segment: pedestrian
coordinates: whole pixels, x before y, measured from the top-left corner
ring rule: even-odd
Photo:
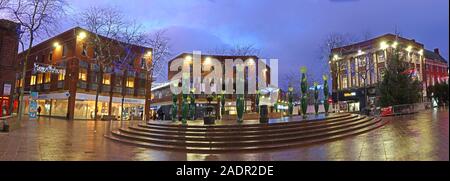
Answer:
[[[38,114],[39,117],[41,112],[41,107],[39,106],[37,110]]]

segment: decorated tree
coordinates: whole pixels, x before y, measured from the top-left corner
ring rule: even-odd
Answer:
[[[237,116],[237,121],[238,123],[242,123],[243,121],[244,108],[245,104],[245,99],[243,94],[237,94],[236,104]]]
[[[293,87],[290,86],[288,89],[288,112],[289,116],[292,116],[293,114]]]
[[[307,100],[307,90],[308,86],[307,83],[307,79],[306,75],[307,69],[306,67],[302,67],[301,70],[302,75],[301,84],[301,90],[302,94],[301,101],[301,107],[303,115],[303,118],[305,118],[308,116],[306,115],[307,109],[307,105],[308,107]]]
[[[329,90],[328,83],[328,77],[327,75],[323,75],[324,85],[323,89],[324,99],[324,105],[325,113],[327,116],[329,109],[329,105],[328,101],[329,97],[329,92],[328,88]]]
[[[190,115],[189,117],[194,120],[196,119],[195,113],[196,111],[196,105],[195,94],[194,96],[195,89],[193,89],[190,93],[189,97],[190,101],[190,105],[189,107],[190,111]]]
[[[381,107],[394,106],[392,105],[412,104],[418,102],[420,99],[422,91],[421,90],[421,83],[417,79],[414,74],[409,67],[409,63],[405,59],[405,54],[402,55],[400,52],[403,48],[396,48],[392,53],[388,61],[388,65],[380,82],[377,90],[380,98],[379,103]]]
[[[225,96],[223,91],[222,94],[220,96],[221,110],[221,116],[222,118],[225,113]]]
[[[172,103],[173,101],[172,108],[172,121],[176,121],[177,120],[178,108],[177,110],[178,104],[177,106],[178,95],[174,94],[172,96]]]
[[[314,82],[314,104],[315,114],[318,115],[319,107],[319,96],[318,83],[316,82]]]
[[[259,113],[259,109],[260,99],[260,92],[259,89],[256,93],[255,97],[256,111],[257,112]]]
[[[188,98],[188,94],[182,94],[182,123],[185,124],[187,123],[187,119],[189,110],[189,106],[188,102],[189,102]]]

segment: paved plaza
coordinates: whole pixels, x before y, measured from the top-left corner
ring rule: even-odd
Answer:
[[[20,123],[20,127],[16,127],[9,133],[0,133],[0,160],[178,160],[182,161],[187,160],[266,160],[374,160],[449,160],[449,116],[448,109],[443,110],[428,110],[416,114],[383,118],[391,121],[387,125],[374,131],[340,140],[303,147],[253,152],[238,152],[218,154],[202,154],[163,150],[157,150],[132,146],[112,141],[103,136],[109,129],[107,122],[97,121],[69,121],[42,117],[34,121],[24,121]]]

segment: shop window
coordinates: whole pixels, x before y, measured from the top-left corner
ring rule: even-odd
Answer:
[[[79,75],[79,80],[86,81],[87,81],[87,69],[82,68],[81,70],[80,68]]]
[[[45,76],[44,83],[49,83],[51,80],[51,74],[52,73],[49,72],[45,73]]]
[[[65,80],[65,73],[59,73],[58,76],[58,80],[61,81]]]
[[[35,85],[36,83],[36,75],[32,75],[30,81],[30,85]],[[19,81],[20,83],[20,80],[16,80]],[[16,82],[16,84],[17,84],[17,83]]]
[[[133,88],[134,86],[134,77],[129,77],[127,78],[126,87]]]
[[[37,75],[37,84],[42,84],[43,82],[43,74],[41,73]]]
[[[108,85],[112,84],[111,83],[111,74],[103,74],[103,84]]]

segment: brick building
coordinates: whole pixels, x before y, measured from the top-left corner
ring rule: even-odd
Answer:
[[[41,116],[63,117],[70,120],[75,119],[94,119],[95,101],[96,93],[98,87],[100,90],[98,101],[98,115],[105,117],[120,117],[124,111],[123,117],[136,119],[144,116],[146,101],[150,96],[149,88],[151,80],[148,80],[148,75],[145,65],[151,63],[152,48],[133,45],[129,45],[129,51],[134,53],[128,69],[110,64],[102,68],[95,63],[98,57],[98,51],[87,42],[94,34],[81,28],[76,27],[40,43],[32,48],[27,67],[25,82],[22,82],[18,79],[16,83],[16,88],[18,91],[21,85],[25,86],[25,92],[31,91],[39,93],[38,100],[38,105],[41,109]],[[18,59],[20,63],[17,73],[17,76],[21,75],[22,65],[26,51],[20,53]],[[110,50],[119,52],[121,46],[115,45]],[[27,112],[28,102],[25,101],[25,113]],[[105,37],[101,37],[102,40],[112,40]],[[113,42],[122,43],[114,39]],[[124,106],[122,111],[122,97]]]
[[[437,83],[444,83],[444,82],[448,83],[449,76],[448,71],[448,62],[440,55],[439,48],[438,50],[437,48],[433,50],[435,51],[425,50],[425,62],[424,79],[426,86],[427,87],[435,85]]]
[[[391,34],[387,34],[365,41],[332,49],[329,62],[332,79],[332,97],[336,107],[343,111],[355,112],[360,111],[367,105],[373,105],[376,98],[376,84],[382,80],[383,72],[388,64],[390,54],[396,49],[401,48],[401,53],[406,55],[406,59],[414,73],[415,78],[420,81],[424,80],[424,73],[423,69],[425,68],[424,45],[412,39],[408,39]],[[424,90],[423,95],[425,98],[426,94],[425,90],[426,85],[423,83]],[[365,97],[365,92],[367,92],[367,100]]]
[[[13,22],[6,20],[0,19],[0,73],[0,117],[11,113],[13,105],[12,106],[13,101],[10,101],[13,99],[15,83],[16,78],[17,58],[18,46],[19,42],[18,33],[19,25]]]

